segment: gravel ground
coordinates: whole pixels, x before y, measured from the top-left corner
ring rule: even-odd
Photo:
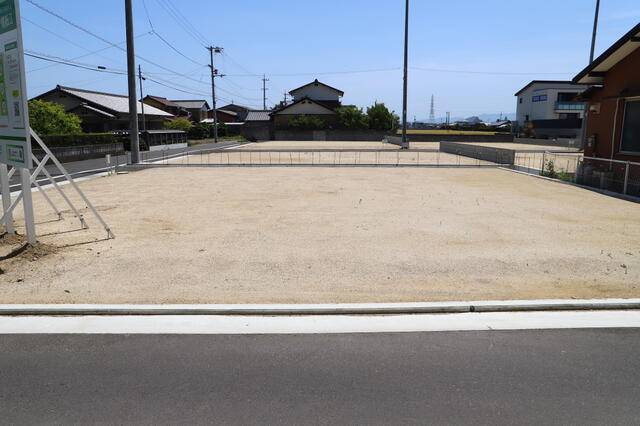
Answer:
[[[531,144],[491,142],[459,142],[469,145],[475,145],[489,147],[509,149],[513,150],[526,152],[527,151],[556,151],[567,152],[578,151],[578,148],[569,148],[554,146],[533,145]],[[415,149],[439,149],[441,143],[437,142],[410,142],[410,148]]]
[[[39,194],[34,194],[42,246],[0,262],[0,303],[283,303],[380,302],[543,298],[640,297],[640,205],[569,186],[497,169],[419,168],[179,168],[155,169],[87,181],[80,183],[114,230],[118,238],[106,241],[95,219],[87,215],[91,230],[80,231],[68,210],[63,221],[58,223]],[[0,241],[0,249],[7,251],[11,246]],[[61,207],[59,196],[52,196]]]
[[[237,149],[250,150],[263,150],[286,149],[382,149],[397,150],[401,148],[397,145],[380,142],[340,141],[268,141],[246,144]]]
[[[580,150],[577,148],[561,147],[556,146],[538,145],[529,144],[513,143],[484,142],[474,142],[473,145],[477,145],[482,146],[498,148],[510,149],[518,151],[548,151],[573,152],[577,152]]]
[[[462,166],[496,166],[495,163],[463,156],[441,152],[420,152],[404,150],[385,150],[378,152],[321,151],[315,152],[304,151],[290,152],[280,152],[261,150],[257,152],[247,152],[241,149],[235,149],[222,152],[196,154],[183,156],[168,160],[163,164],[196,165],[313,165],[341,166],[366,165],[377,165],[394,166],[399,165]]]

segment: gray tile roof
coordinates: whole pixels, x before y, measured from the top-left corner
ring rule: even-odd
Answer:
[[[60,90],[85,100],[94,104],[102,106],[110,110],[118,113],[127,114],[129,113],[129,100],[127,96],[123,95],[111,94],[102,92],[98,92],[81,89],[59,86]],[[172,117],[171,114],[149,105],[145,105],[145,114],[147,115],[167,117]],[[141,114],[141,102],[138,102],[137,114]]]
[[[253,121],[270,121],[270,112],[272,111],[249,111],[244,121],[246,122]]]
[[[169,102],[171,102],[181,107],[188,109],[200,109],[204,107],[208,108],[208,104],[206,100],[172,100]]]

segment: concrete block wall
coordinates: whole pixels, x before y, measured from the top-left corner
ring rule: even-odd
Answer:
[[[492,162],[500,164],[511,165],[515,164],[515,159],[516,151],[509,149],[488,147],[476,145],[472,145],[463,143],[447,142],[440,142],[440,151],[444,152]]]
[[[463,143],[467,142],[471,143],[476,142],[502,142],[506,143],[513,142],[514,138],[512,134],[479,135],[460,135],[450,134],[452,135],[444,134],[409,134],[408,137],[410,142],[440,142],[444,141],[451,142],[458,142]]]

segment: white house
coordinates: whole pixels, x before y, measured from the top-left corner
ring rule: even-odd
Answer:
[[[320,82],[317,79],[311,82],[289,92],[293,98],[293,102],[275,109],[271,114],[276,128],[286,128],[290,120],[295,117],[304,116],[314,116],[320,118],[327,124],[334,124],[336,115],[335,110],[341,106],[341,98],[344,94],[344,92]]]
[[[344,92],[323,83],[315,79],[314,81],[292,90],[289,93],[293,98],[294,103],[305,98],[325,104],[327,106],[334,108],[340,106],[340,98],[344,96]]]
[[[570,81],[554,81],[534,80],[518,91],[515,95],[517,98],[517,127],[522,128],[529,126],[533,123],[535,128],[535,122],[545,120],[572,120],[576,122],[584,117],[584,113],[585,103],[573,100],[577,95],[587,89],[588,85],[579,85],[575,84]]]

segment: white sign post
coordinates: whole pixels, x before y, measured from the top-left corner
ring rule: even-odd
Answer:
[[[28,242],[33,245],[36,241],[35,228],[31,191],[31,181],[29,170],[32,166],[31,138],[30,133],[23,44],[19,5],[19,0],[0,0],[0,168],[3,202],[6,230],[10,231],[13,227],[6,224],[13,220],[11,213],[7,216],[6,199],[10,199],[10,189],[8,179],[4,179],[7,164],[20,170],[22,185],[23,200],[26,231]]]

